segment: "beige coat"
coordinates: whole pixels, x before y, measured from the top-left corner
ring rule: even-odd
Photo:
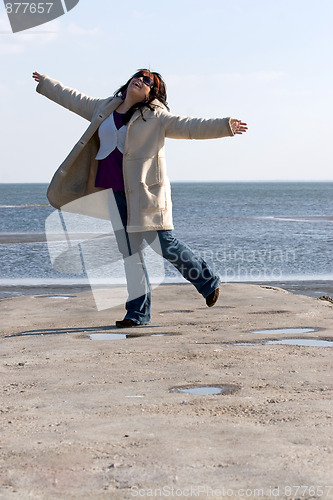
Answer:
[[[166,229],[173,229],[170,183],[166,172],[165,151],[165,138],[194,139],[206,139],[224,137],[233,135],[230,125],[230,118],[216,119],[207,119],[182,117],[171,114],[159,101],[155,99],[153,111],[144,107],[145,122],[142,118],[139,111],[135,112],[128,125],[124,151],[123,164],[124,183],[128,209],[127,229],[129,232]],[[82,207],[83,200],[78,199],[101,190],[95,187],[95,179],[99,162],[95,158],[99,148],[98,127],[122,102],[120,97],[102,99],[89,97],[42,74],[36,91],[90,121],[88,128],[55,173],[48,189],[47,196],[52,206],[59,209],[76,199]],[[107,218],[107,209],[104,214],[90,214]],[[95,200],[97,196],[85,198]]]

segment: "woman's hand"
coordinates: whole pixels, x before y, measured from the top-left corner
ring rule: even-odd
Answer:
[[[230,121],[230,125],[233,133],[236,134],[240,134],[245,133],[248,129],[247,124],[237,119],[231,118]]]
[[[41,81],[40,80],[40,76],[41,76],[38,72],[34,72],[32,75],[33,79],[37,82]]]

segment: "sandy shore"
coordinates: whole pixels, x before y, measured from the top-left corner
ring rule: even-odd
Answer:
[[[97,312],[90,291],[68,297],[29,296],[1,300],[1,376],[3,387],[1,406],[1,476],[0,499],[97,499],[164,498],[333,498],[332,463],[332,347],[313,347],[263,344],[267,340],[299,337],[333,340],[333,306],[331,302],[293,294],[278,288],[255,285],[231,284],[223,286],[220,300],[214,308],[208,309],[201,297],[190,285],[162,286],[153,291],[153,320],[150,326],[125,331],[114,328],[114,320],[123,318],[123,307]],[[172,388],[189,385],[210,386],[223,385],[234,390],[224,394],[197,395],[173,392]],[[315,328],[316,332],[301,334],[258,334],[249,330],[283,328]],[[88,335],[96,333],[141,334],[131,338],[93,341]]]

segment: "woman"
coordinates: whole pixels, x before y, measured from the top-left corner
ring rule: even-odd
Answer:
[[[116,322],[118,328],[139,326],[150,322],[150,288],[141,249],[143,240],[152,241],[152,235],[157,233],[162,255],[177,268],[186,279],[191,282],[205,299],[208,307],[212,307],[219,298],[219,280],[204,260],[196,256],[188,246],[173,236],[172,208],[170,183],[167,177],[164,150],[165,137],[191,139],[210,139],[241,134],[247,131],[247,125],[240,120],[231,118],[217,119],[206,119],[183,117],[171,114],[167,105],[166,86],[160,74],[141,68],[112,96],[105,99],[91,98],[35,71],[32,76],[38,83],[36,90],[50,99],[89,120],[90,124],[86,131],[54,175],[48,190],[49,201],[57,209],[72,201],[102,189],[112,189],[123,225],[123,232],[116,231],[117,242],[124,259],[129,297],[126,303],[127,312],[124,319]]]

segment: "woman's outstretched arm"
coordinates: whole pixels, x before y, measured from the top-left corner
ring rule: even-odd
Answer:
[[[65,86],[60,82],[52,79],[35,71],[32,75],[33,79],[38,83],[36,90],[39,93],[45,96],[51,100],[90,121],[91,121],[93,114],[97,104],[105,99],[90,97],[74,89]]]
[[[159,112],[165,131],[165,136],[170,138],[191,139],[207,139],[220,138],[237,134],[241,134],[246,132],[248,128],[246,123],[238,119],[232,118],[220,118],[212,119],[185,117],[173,115],[165,110]]]

